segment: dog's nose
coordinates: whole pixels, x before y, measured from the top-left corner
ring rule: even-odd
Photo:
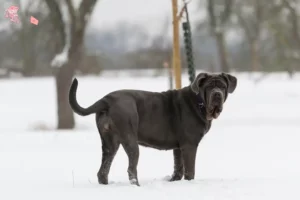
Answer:
[[[215,92],[213,96],[215,100],[219,102],[220,101],[222,101],[222,94],[219,92]]]
[[[221,98],[222,96],[220,92],[215,92],[214,95],[216,98]]]

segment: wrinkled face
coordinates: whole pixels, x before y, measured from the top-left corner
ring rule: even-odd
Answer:
[[[192,84],[191,87],[192,89],[195,93],[200,95],[205,103],[206,115],[207,120],[217,119],[222,111],[223,109],[223,105],[227,98],[228,94],[228,93],[232,93],[235,89],[237,84],[237,80],[234,76],[227,74],[224,73],[220,74],[216,74],[200,73]]]

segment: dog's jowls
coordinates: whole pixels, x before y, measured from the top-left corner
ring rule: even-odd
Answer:
[[[99,183],[104,184],[108,184],[108,176],[111,164],[121,144],[128,156],[129,162],[127,173],[132,184],[139,185],[137,173],[137,168],[139,157],[139,145],[150,147],[161,150],[173,150],[174,162],[174,170],[170,181],[174,181],[184,179],[189,180],[194,179],[195,173],[195,161],[197,149],[199,143],[203,137],[210,129],[212,120],[218,118],[223,109],[223,105],[226,100],[229,93],[233,93],[237,85],[237,78],[229,74],[216,74],[200,73],[191,85],[178,90],[169,90],[162,93],[137,90],[120,90],[109,93],[92,105],[87,108],[83,108],[77,103],[76,94],[78,83],[77,79],[74,79],[69,92],[69,102],[74,112],[82,116],[96,113],[96,123],[102,143],[102,161],[101,166],[97,175]],[[102,89],[96,87],[96,91]]]

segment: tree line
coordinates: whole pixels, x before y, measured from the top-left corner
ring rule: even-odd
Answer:
[[[146,30],[141,26],[128,23],[118,24],[115,28],[100,32],[94,31],[87,32],[88,23],[96,4],[102,1],[92,0],[81,1],[77,9],[74,5],[72,0],[27,0],[25,4],[21,4],[20,0],[11,1],[1,0],[2,5],[14,4],[22,6],[18,14],[21,22],[17,24],[7,24],[7,19],[2,19],[1,23],[9,28],[0,28],[0,77],[8,77],[14,74],[27,77],[40,76],[54,76],[56,82],[58,125],[58,129],[70,129],[75,127],[74,115],[68,104],[68,90],[74,74],[99,74],[102,69],[122,69],[127,68],[146,69],[151,68],[162,69],[165,62],[171,62],[172,48],[172,40],[168,35],[168,31],[171,30],[172,22],[169,15],[161,21],[163,29],[154,37],[150,37]],[[204,18],[192,20],[194,49],[196,68],[208,71],[219,71],[228,72],[232,71],[265,72],[284,71],[292,75],[299,70],[300,46],[299,12],[300,0],[192,0],[197,2],[197,12],[206,13]],[[34,16],[40,21],[38,26],[31,25],[29,21],[30,16]],[[183,44],[182,45],[182,67],[186,67]],[[62,56],[65,52],[66,60],[56,59],[58,54]],[[1,11],[5,11],[5,6],[1,6]]]

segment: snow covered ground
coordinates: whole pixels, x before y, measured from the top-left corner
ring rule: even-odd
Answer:
[[[130,186],[127,176],[127,157],[121,147],[113,163],[110,175],[110,186],[98,185],[96,176],[101,160],[101,144],[94,122],[94,116],[84,117],[76,116],[77,130],[59,132],[54,130],[56,114],[54,79],[47,78],[0,80],[0,183],[0,200],[23,200],[70,199],[76,200],[83,199],[95,200],[104,199],[140,199],[151,200],[155,199],[248,200],[255,200],[300,199],[300,96],[300,76],[296,77],[292,80],[281,74],[268,77],[256,85],[249,79],[249,75],[238,75],[239,83],[236,92],[230,96],[222,114],[219,119],[214,122],[211,130],[205,137],[199,146],[196,169],[196,178],[193,182],[183,181],[171,183],[164,181],[164,177],[172,173],[172,152],[141,148],[141,153],[138,169],[141,187]],[[78,100],[85,107],[112,90],[124,88],[132,88],[156,91],[167,90],[168,81],[166,77],[150,78],[145,77],[133,78],[122,76],[113,78],[107,77],[79,77]],[[188,85],[188,78],[183,75],[183,85]]]

